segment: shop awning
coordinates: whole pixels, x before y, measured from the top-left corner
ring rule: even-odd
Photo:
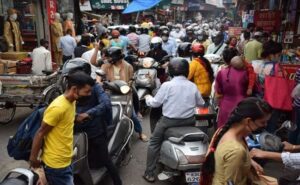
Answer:
[[[137,12],[149,9],[153,7],[159,3],[160,3],[161,0],[133,0],[122,13],[125,14],[136,12]]]

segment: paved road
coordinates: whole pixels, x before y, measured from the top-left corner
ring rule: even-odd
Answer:
[[[133,147],[130,153],[132,157],[127,165],[121,167],[120,172],[124,185],[150,185],[150,183],[145,182],[142,177],[144,170],[146,161],[146,157],[147,143],[142,142],[137,139],[137,135],[134,135],[133,142]],[[9,169],[12,169],[16,167],[28,167],[28,163],[21,161],[16,161],[8,157],[6,150],[6,146],[9,136],[14,134],[19,124],[31,111],[31,109],[23,108],[19,108],[21,109],[17,109],[17,113],[15,119],[11,124],[4,126],[0,126],[0,180],[7,173]],[[278,177],[282,172],[282,166],[277,163],[268,163],[265,167],[265,172],[269,175]],[[149,123],[149,119],[145,116],[143,123],[144,130],[149,136],[150,132]],[[108,176],[101,185],[113,185],[109,177]],[[172,183],[164,182],[155,182],[154,185],[167,185]]]

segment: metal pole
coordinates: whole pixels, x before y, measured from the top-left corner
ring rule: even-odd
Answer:
[[[137,14],[135,22],[138,23],[138,21],[140,14],[140,10]]]

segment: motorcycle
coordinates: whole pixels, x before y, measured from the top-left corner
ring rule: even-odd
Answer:
[[[128,115],[133,115],[131,114],[132,108],[132,103],[130,99],[132,96],[130,93],[130,87],[125,83],[127,82],[119,81],[110,82],[104,81],[103,84],[104,89],[109,92],[111,98],[112,104],[112,109],[113,117],[112,124],[108,126],[107,135],[109,139],[108,150],[114,164],[118,167],[125,158],[130,149],[130,140],[134,129],[134,125],[132,121]],[[75,184],[80,184],[91,185],[98,184],[105,176],[107,171],[104,167],[97,169],[90,169],[88,161],[88,139],[86,133],[79,133],[74,135],[74,148],[73,167],[73,171],[75,179]],[[95,73],[98,75],[104,75],[103,71],[100,70]]]
[[[209,143],[209,138],[207,134],[201,130],[203,130],[206,128],[210,128],[214,126],[216,119],[216,114],[210,105],[205,107],[200,107],[195,109],[195,114],[196,122],[195,126],[176,127],[170,128],[166,130],[163,143],[161,147],[160,153],[159,162],[162,166],[163,170],[158,176],[158,180],[174,180],[180,184],[186,184],[191,185],[198,184],[202,165],[205,160],[205,155],[206,155]],[[154,118],[150,118],[150,120]]]

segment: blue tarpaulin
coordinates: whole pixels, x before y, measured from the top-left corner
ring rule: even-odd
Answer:
[[[153,7],[158,4],[161,0],[133,0],[122,13],[125,14],[136,12],[137,12],[149,9]]]

